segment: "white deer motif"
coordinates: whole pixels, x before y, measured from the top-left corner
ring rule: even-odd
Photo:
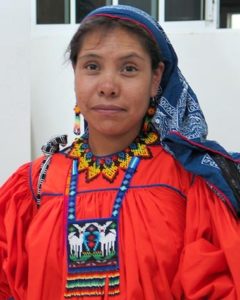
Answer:
[[[77,224],[73,224],[73,226],[77,228],[79,233],[79,237],[76,236],[74,231],[68,234],[68,239],[70,247],[70,252],[72,256],[74,251],[75,256],[80,257],[81,257],[83,246],[84,243],[85,245],[85,238],[84,234],[86,229],[89,225],[89,224],[90,223],[86,224],[82,227]]]
[[[115,251],[115,246],[116,236],[117,234],[115,229],[110,229],[108,233],[106,234],[105,235],[106,229],[112,222],[113,221],[107,221],[105,224],[101,225],[97,223],[92,223],[92,225],[96,226],[99,232],[99,241],[101,244],[101,250],[103,257],[106,253],[106,256],[110,254],[110,250]]]

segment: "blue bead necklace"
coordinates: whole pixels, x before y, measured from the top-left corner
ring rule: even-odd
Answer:
[[[107,294],[110,295],[115,295],[120,293],[119,285],[120,281],[118,246],[118,231],[119,215],[122,204],[132,178],[140,161],[140,158],[133,156],[126,171],[122,182],[115,199],[112,211],[111,217],[107,218],[103,218],[80,220],[76,220],[76,201],[78,177],[78,160],[73,159],[72,170],[69,179],[69,185],[66,192],[68,200],[67,215],[67,242],[67,262],[68,270],[65,293],[65,298],[70,298],[79,296],[95,296]]]

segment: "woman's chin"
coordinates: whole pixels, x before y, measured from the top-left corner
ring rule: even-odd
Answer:
[[[124,135],[125,131],[123,130],[118,129],[120,128],[116,128],[116,124],[115,126],[112,126],[101,128],[98,130],[96,131],[99,133],[103,136],[109,137],[113,137],[112,138],[116,136],[117,137],[123,135]]]
[[[89,128],[89,132],[91,135],[93,137],[97,135],[105,136],[107,138],[112,138],[116,137],[117,138],[122,136],[129,135],[131,131],[137,132],[138,130],[138,128],[135,129],[131,128],[131,129],[120,126],[123,124],[110,123],[112,124],[106,124],[104,127],[102,123],[101,126],[97,127],[95,126],[94,128],[90,126]]]

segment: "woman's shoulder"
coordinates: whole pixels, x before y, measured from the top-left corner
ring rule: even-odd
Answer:
[[[5,215],[7,208],[11,207],[11,211],[15,207],[17,212],[17,208],[29,206],[35,206],[33,195],[33,188],[30,174],[31,170],[31,162],[28,162],[19,167],[6,181],[0,188],[0,210],[2,215]]]
[[[152,157],[151,159],[143,160],[140,165],[138,173],[139,173],[138,177],[141,178],[141,181],[148,182],[155,185],[160,185],[172,188],[178,190],[185,195],[188,191],[192,183],[193,179],[193,174],[184,169],[184,167],[175,159],[173,155],[166,151],[161,144],[159,144],[150,147]]]
[[[3,184],[0,188],[0,190],[7,189],[12,185],[19,181],[22,182],[22,183],[27,181],[28,177],[29,170],[31,163],[32,162],[28,162],[26,163],[25,163],[16,169],[10,176]]]

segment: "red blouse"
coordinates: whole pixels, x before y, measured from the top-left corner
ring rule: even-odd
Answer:
[[[220,299],[240,299],[240,226],[227,207],[208,187],[200,177],[194,177],[183,169],[176,160],[159,146],[150,146],[154,158],[141,161],[128,190],[121,209],[119,226],[120,286],[120,295],[112,297],[107,295],[103,296],[71,298],[71,299],[94,300],[106,299],[123,300]],[[64,195],[67,175],[71,167],[72,160],[59,152],[53,156],[42,191],[41,206],[37,210],[34,198],[39,169],[42,158],[21,167],[3,186],[0,191],[0,299],[4,300],[12,296],[17,300],[63,300],[67,270],[65,236],[66,232],[66,216],[64,210]],[[124,174],[122,170],[112,184],[100,177],[86,184],[84,172],[79,175],[77,203],[77,218],[86,219],[110,216],[114,200]]]

